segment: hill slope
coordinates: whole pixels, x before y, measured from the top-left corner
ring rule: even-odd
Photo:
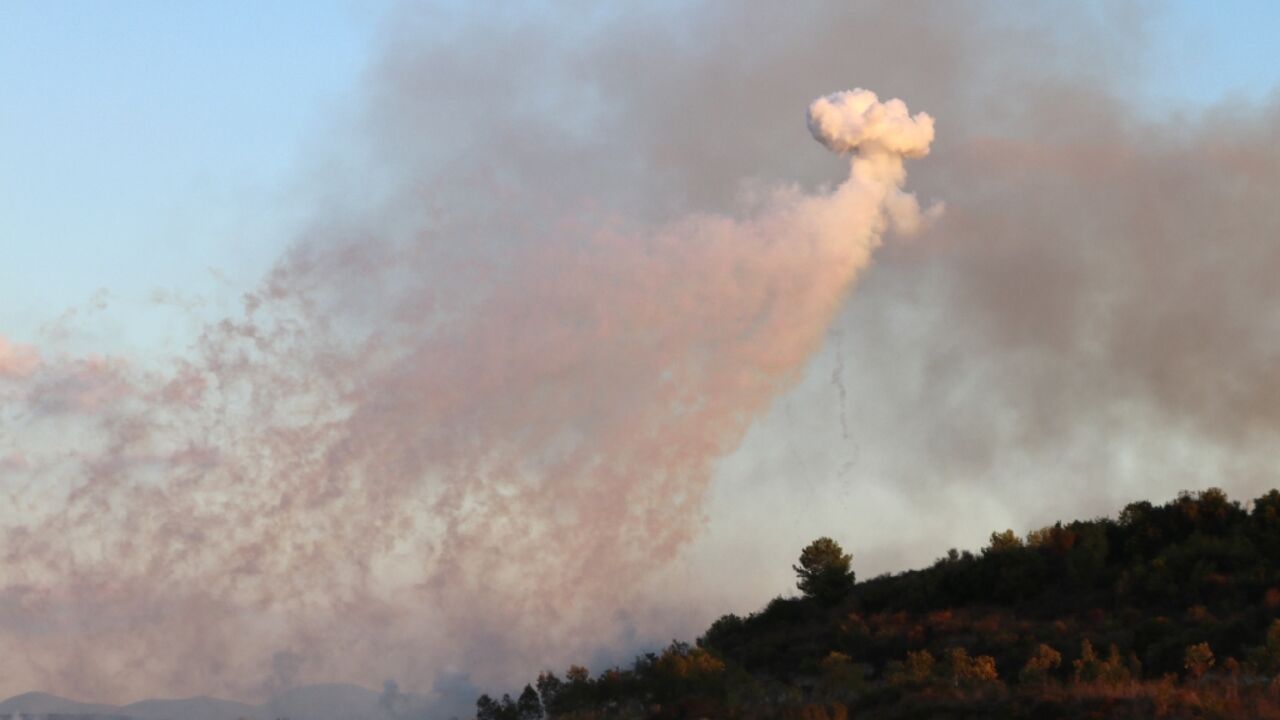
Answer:
[[[1181,495],[1166,504],[1132,503],[1113,518],[1060,523],[1019,537],[1010,531],[992,533],[990,544],[977,553],[950,551],[928,568],[859,582],[805,583],[809,596],[776,599],[757,614],[720,617],[694,645],[678,643],[592,678],[581,668],[572,668],[563,679],[547,672],[515,699],[480,698],[477,715],[484,720],[528,720],[544,713],[552,717],[802,717],[809,718],[1062,717],[1280,717],[1280,623],[1280,492],[1272,491],[1244,506],[1215,489]],[[840,581],[839,547],[829,562]]]
[[[0,715],[71,715],[94,716],[120,716],[127,715],[116,706],[78,702],[42,692],[29,692],[24,694],[12,697],[0,703]]]

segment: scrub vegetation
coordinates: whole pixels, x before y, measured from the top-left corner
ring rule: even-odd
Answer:
[[[853,558],[830,538],[819,538],[803,550],[796,566],[799,595],[778,597],[757,613],[719,617],[695,643],[676,641],[662,651],[639,655],[631,666],[608,669],[594,676],[578,665],[561,674],[546,671],[513,698],[480,697],[476,709],[479,720],[536,720],[540,718],[790,718],[813,720],[856,718],[1280,718],[1280,491],[1273,490],[1247,504],[1231,500],[1219,489],[1183,493],[1165,504],[1131,503],[1115,517],[1062,522],[1020,536],[1010,530],[992,532],[989,544],[979,552],[951,550],[927,568],[855,582]]]

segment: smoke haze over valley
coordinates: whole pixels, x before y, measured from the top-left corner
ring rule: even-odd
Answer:
[[[840,538],[863,578],[930,562],[943,546],[977,547],[993,526],[1026,529],[1211,482],[1245,498],[1276,484],[1274,451],[1280,436],[1280,95],[1188,103],[1167,100],[1160,10],[1143,4],[991,4],[855,3],[657,5],[593,10],[575,3],[489,8],[395,5],[371,21],[370,55],[297,162],[241,266],[186,290],[181,272],[119,239],[121,264],[147,266],[150,280],[72,297],[39,313],[0,310],[0,548],[0,695],[37,690],[115,707],[148,697],[220,696],[275,717],[279,698],[320,683],[355,683],[360,702],[387,714],[464,714],[477,694],[583,658],[601,667],[699,630],[720,613],[753,609],[793,584],[787,568],[797,548],[820,533]],[[178,257],[201,216],[165,228]],[[46,242],[0,224],[3,246]],[[25,271],[57,278],[60,268],[44,262]]]

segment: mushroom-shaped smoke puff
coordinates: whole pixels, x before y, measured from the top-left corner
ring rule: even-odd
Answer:
[[[881,103],[874,92],[860,88],[836,93],[812,101],[808,111],[808,125],[815,139],[834,152],[844,154],[859,150],[866,152],[878,149],[909,158],[919,158],[928,154],[930,144],[934,137],[934,119],[924,112],[911,116],[904,102],[897,98]]]

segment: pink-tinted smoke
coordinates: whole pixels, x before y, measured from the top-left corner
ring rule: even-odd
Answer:
[[[768,194],[748,216],[692,215],[649,227],[571,217],[525,227],[527,241],[501,264],[472,263],[466,285],[405,273],[406,258],[434,251],[427,241],[349,243],[336,254],[303,242],[284,258],[241,315],[207,327],[193,353],[160,370],[109,358],[37,363],[0,344],[0,369],[25,383],[3,410],[21,426],[2,439],[23,462],[0,465],[14,500],[5,535],[5,585],[0,591],[0,670],[24,684],[107,701],[149,693],[254,695],[289,682],[341,678],[377,684],[390,675],[412,681],[462,667],[481,682],[504,681],[597,644],[630,594],[697,532],[713,463],[738,444],[750,422],[797,377],[886,230],[915,231],[923,219],[914,197],[903,192],[903,158],[924,156],[933,137],[933,119],[859,89],[816,101],[809,112],[815,138],[852,158],[848,180],[816,195],[785,187]],[[280,657],[292,658],[287,680],[271,675]]]
[[[13,342],[0,335],[0,378],[9,378],[24,377],[32,373],[41,364],[38,352],[32,347]]]

